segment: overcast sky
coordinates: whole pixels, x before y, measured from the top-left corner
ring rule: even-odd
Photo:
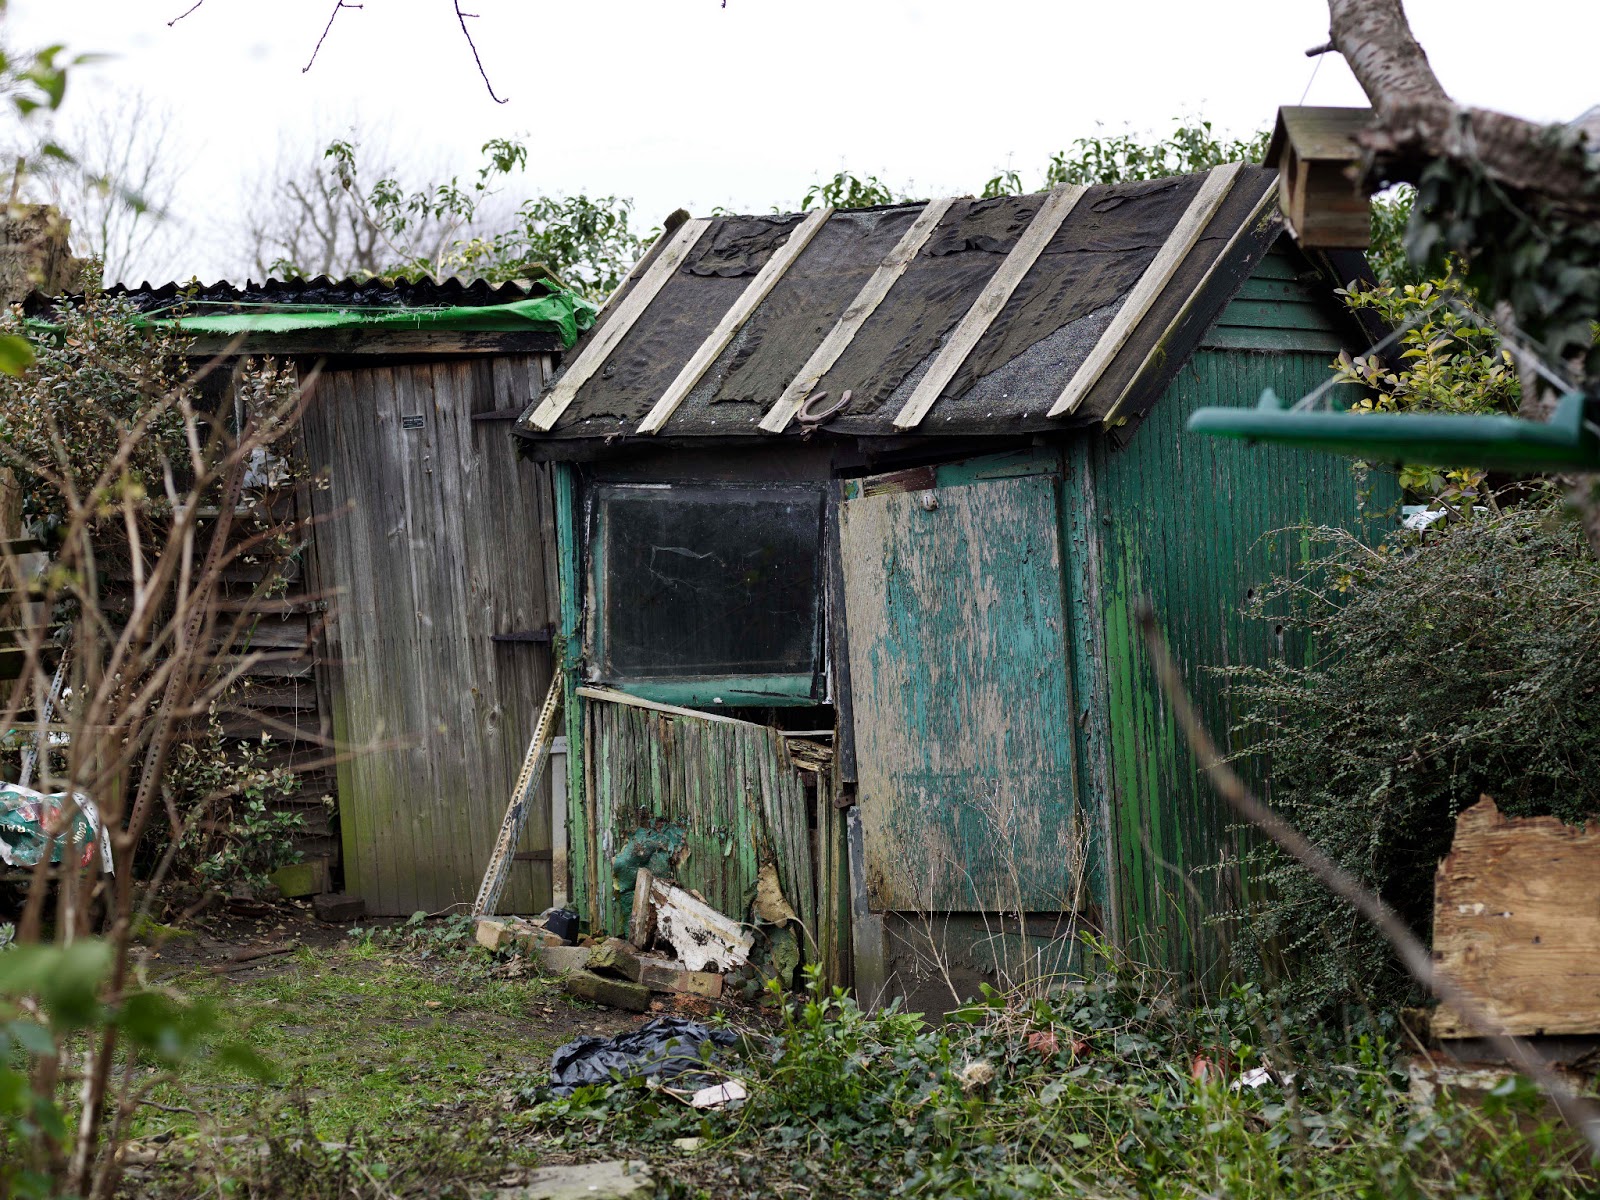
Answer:
[[[312,69],[303,73],[334,0],[210,0],[169,28],[193,0],[11,0],[9,41],[57,41],[114,57],[74,83],[68,106],[93,106],[109,89],[138,89],[170,108],[191,166],[174,210],[184,232],[172,252],[144,273],[209,279],[244,267],[229,221],[282,143],[310,155],[352,120],[386,131],[393,146],[452,171],[470,172],[489,137],[524,135],[532,146],[528,191],[631,195],[646,228],[674,209],[793,207],[816,178],[844,167],[927,193],[970,193],[998,169],[1014,165],[1033,187],[1049,154],[1095,129],[1164,131],[1178,115],[1201,115],[1241,136],[1269,124],[1278,104],[1359,104],[1365,101],[1340,57],[1307,60],[1302,51],[1327,39],[1324,0],[725,0],[470,0],[484,66],[506,105],[490,100],[447,0],[371,0],[339,14]],[[1445,86],[1458,100],[1548,121],[1569,119],[1600,100],[1600,1],[1586,0],[1406,0],[1412,23]]]

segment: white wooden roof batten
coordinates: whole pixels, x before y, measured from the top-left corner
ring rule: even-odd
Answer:
[[[1274,179],[1243,223],[1235,230],[1224,248],[1191,291],[1188,298],[1125,384],[1117,399],[1107,410],[1101,422],[1108,428],[1120,419],[1121,407],[1152,366],[1165,357],[1170,337],[1188,318],[1222,264],[1233,260],[1235,251],[1242,239],[1256,231],[1264,220],[1275,220],[1281,225],[1283,219],[1277,208],[1279,193],[1279,181]]]
[[[1077,185],[1063,185],[1050,192],[1021,236],[944,344],[940,352],[894,420],[894,427],[904,430],[918,426],[1002,308],[1088,188]]]
[[[551,429],[570,405],[583,385],[595,374],[666,283],[676,272],[712,221],[708,219],[690,219],[678,228],[667,245],[621,302],[611,317],[572,363],[528,419],[530,425],[543,432]]]
[[[1068,382],[1048,414],[1051,418],[1069,415],[1079,407],[1186,258],[1228,194],[1244,163],[1229,163],[1210,170],[1190,204],[1082,364]]]
[[[639,435],[659,432],[739,330],[764,300],[832,214],[832,207],[825,207],[807,215],[793,230],[784,244],[775,251],[679,373],[637,428]]]
[[[759,428],[768,433],[780,433],[789,425],[807,397],[847,349],[856,334],[873,314],[928,239],[956,199],[951,197],[930,200],[900,240],[882,261],[841,315],[833,327],[766,414]]]

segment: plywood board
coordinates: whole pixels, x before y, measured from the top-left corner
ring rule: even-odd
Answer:
[[[861,811],[870,907],[875,912],[1061,911],[1075,906],[1079,863],[1056,477],[1040,474],[922,491],[869,494],[844,503],[840,528]]]
[[[1505,818],[1488,796],[1460,815],[1451,851],[1437,869],[1433,948],[1436,965],[1482,1001],[1489,1017],[1511,1035],[1600,1035],[1600,818],[1583,827],[1568,826],[1554,817]],[[1474,1037],[1491,1031],[1475,1029],[1446,1004],[1436,1013],[1432,1030],[1439,1037]]]

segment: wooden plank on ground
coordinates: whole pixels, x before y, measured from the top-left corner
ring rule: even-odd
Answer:
[[[883,260],[824,339],[767,413],[759,427],[768,433],[781,433],[793,419],[806,398],[848,347],[857,333],[876,310],[951,207],[955,197],[930,200],[902,238]]]
[[[1069,415],[1077,409],[1136,328],[1189,253],[1229,192],[1244,164],[1231,163],[1213,168],[1202,183],[1194,198],[1097,343],[1069,381],[1048,415],[1054,417]]]
[[[662,428],[741,328],[764,300],[832,214],[832,207],[825,207],[807,215],[793,230],[785,243],[774,252],[679,373],[637,428],[638,434],[655,433]]]
[[[1437,868],[1433,947],[1436,964],[1460,986],[1476,996],[1503,1032],[1517,1036],[1600,1035],[1600,817],[1579,828],[1552,817],[1505,818],[1487,796],[1459,816],[1451,852]],[[1442,1038],[1475,1037],[1492,1031],[1475,1029],[1447,1004],[1434,1015],[1433,1033]]]
[[[582,385],[600,369],[609,355],[643,314],[655,297],[676,272],[711,222],[707,219],[691,219],[681,226],[664,249],[616,308],[614,314],[600,328],[526,421],[531,427],[543,431],[551,429],[571,403]]]
[[[944,344],[942,349],[893,422],[897,429],[910,429],[918,426],[1001,310],[1087,188],[1079,185],[1065,185],[1050,192],[1025,231]]]

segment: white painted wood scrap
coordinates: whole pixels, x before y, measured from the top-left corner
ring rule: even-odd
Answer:
[[[691,971],[717,970],[728,971],[745,964],[753,946],[753,935],[735,921],[725,916],[681,889],[661,881],[652,883],[651,893],[656,907],[657,939],[672,945],[685,968]]]

